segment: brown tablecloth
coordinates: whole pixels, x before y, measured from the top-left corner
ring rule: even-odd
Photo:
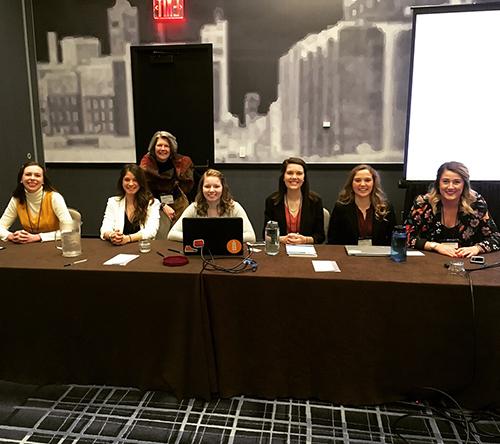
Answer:
[[[342,246],[317,246],[318,260],[336,260],[342,273],[314,273],[310,258],[288,258],[283,251],[276,258],[260,253],[253,256],[259,264],[258,272],[239,275],[206,274],[204,281],[205,296],[208,300],[220,395],[224,397],[242,394],[271,398],[290,397],[327,400],[347,404],[373,404],[402,399],[428,397],[434,394],[425,387],[437,388],[457,395],[467,404],[472,406],[500,400],[500,360],[496,353],[500,346],[500,328],[494,328],[500,313],[500,269],[483,270],[471,274],[475,284],[473,301],[466,277],[449,275],[444,265],[450,259],[433,253],[428,253],[423,257],[409,257],[407,262],[398,264],[387,258],[347,257]],[[500,260],[500,254],[488,255],[488,261]]]
[[[270,398],[289,397],[327,400],[345,404],[371,404],[430,396],[429,386],[449,392],[469,407],[500,406],[500,268],[472,272],[473,296],[466,277],[450,276],[443,265],[450,259],[430,252],[397,265],[387,258],[347,257],[342,246],[316,246],[319,260],[336,260],[342,273],[314,273],[310,258],[288,258],[283,251],[276,258],[257,252],[258,271],[240,274],[203,271],[200,258],[190,258],[190,264],[177,268],[165,267],[155,251],[173,255],[167,248],[180,246],[166,241],[154,241],[152,253],[141,255],[126,266],[103,266],[104,261],[119,253],[138,253],[138,244],[116,247],[97,239],[83,239],[83,256],[88,262],[64,267],[72,259],[63,258],[53,243],[22,245],[7,244],[7,249],[0,252],[0,276],[3,287],[0,317],[0,379],[42,384],[53,383],[115,384],[172,391],[179,398],[192,396],[206,399],[217,394],[223,397],[241,394]],[[486,255],[489,263],[500,260],[499,253]],[[235,264],[236,258],[217,262],[226,265]]]
[[[215,392],[211,344],[209,340],[206,306],[200,297],[200,265],[196,261],[183,267],[170,268],[162,265],[162,258],[154,252],[159,249],[166,255],[173,254],[166,249],[166,241],[154,241],[152,252],[141,255],[126,266],[103,266],[104,262],[119,253],[139,254],[137,243],[116,247],[99,239],[82,239],[83,255],[73,259],[64,258],[53,242],[25,245],[8,244],[5,250],[0,251],[0,281],[2,285],[2,307],[0,314],[0,379],[41,384],[58,383],[105,384],[133,386],[171,391],[179,398],[194,396],[207,399]],[[88,257],[87,262],[64,267],[64,264]]]

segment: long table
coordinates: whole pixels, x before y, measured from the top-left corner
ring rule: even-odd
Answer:
[[[226,397],[241,394],[270,398],[291,397],[326,400],[347,404],[374,404],[407,398],[430,396],[429,386],[447,391],[472,408],[500,403],[500,327],[500,268],[473,272],[474,296],[465,277],[449,275],[443,265],[449,260],[432,252],[397,265],[387,258],[347,257],[342,246],[316,245],[319,260],[336,260],[342,273],[314,273],[310,259],[287,257],[283,250],[275,258],[256,252],[257,271],[237,275],[203,270],[200,258],[191,258],[187,267],[165,268],[155,250],[165,253],[175,244],[155,240],[152,253],[143,255],[125,267],[101,265],[116,253],[137,253],[137,244],[116,247],[96,239],[83,239],[85,263],[64,267],[67,261],[51,244],[11,245],[0,253],[0,277],[7,289],[0,318],[0,334],[11,339],[0,342],[0,379],[44,383],[57,382],[122,384],[173,391],[179,398],[191,396],[207,399],[213,396]],[[499,253],[487,255],[488,263],[500,260]],[[236,259],[226,259],[222,263],[232,265]]]
[[[455,393],[469,386],[475,378],[475,329],[468,283],[464,277],[450,276],[444,266],[447,258],[430,253],[423,257],[410,257],[406,263],[394,263],[387,258],[347,257],[342,246],[316,246],[319,260],[336,260],[342,273],[314,273],[310,259],[285,257],[284,251],[277,257],[259,256],[259,273],[242,276],[208,275],[205,281],[205,293],[208,301],[216,361],[219,393],[224,397],[242,393],[273,398],[290,397],[338,400],[345,404],[380,403],[416,396],[429,395],[424,387],[433,387]],[[489,270],[489,274],[495,274],[497,291],[499,271]],[[481,330],[477,342],[483,339]]]
[[[171,268],[162,265],[162,258],[154,252],[143,254],[126,266],[103,266],[104,262],[119,253],[139,254],[137,243],[117,247],[98,239],[82,239],[83,254],[74,260],[88,258],[87,262],[66,266],[75,259],[64,258],[52,242],[24,245],[7,244],[7,249],[0,251],[0,281],[3,287],[0,320],[0,379],[40,384],[59,383],[103,384],[134,386],[172,391],[179,398],[194,396],[207,399],[215,392],[211,344],[205,332],[208,328],[205,306],[200,297],[200,263],[193,262],[181,268]]]

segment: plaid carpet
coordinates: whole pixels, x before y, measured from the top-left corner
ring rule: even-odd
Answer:
[[[271,401],[241,397],[203,402],[192,399],[180,402],[162,392],[143,392],[130,388],[98,386],[59,386],[41,389],[37,394],[16,407],[0,428],[0,442],[13,443],[77,443],[81,444],[122,443],[340,443],[348,444],[361,443],[500,443],[500,417],[492,413],[463,412],[458,407],[454,410],[414,404],[399,404],[389,406],[350,408],[319,402],[288,400]]]

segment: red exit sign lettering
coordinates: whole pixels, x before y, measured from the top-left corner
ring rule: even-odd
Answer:
[[[153,0],[153,14],[155,20],[171,20],[184,19],[184,0]]]

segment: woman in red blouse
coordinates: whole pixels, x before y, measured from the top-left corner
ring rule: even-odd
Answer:
[[[350,173],[332,211],[328,232],[328,244],[353,245],[363,244],[376,245],[391,245],[391,234],[395,224],[395,214],[382,189],[380,177],[377,171],[369,165],[363,164],[353,168]]]
[[[266,198],[264,227],[269,220],[277,221],[280,229],[280,242],[288,244],[302,244],[323,243],[325,239],[323,206],[321,198],[318,194],[310,191],[309,186],[306,163],[301,159],[292,157],[283,162],[279,179],[278,191]]]

